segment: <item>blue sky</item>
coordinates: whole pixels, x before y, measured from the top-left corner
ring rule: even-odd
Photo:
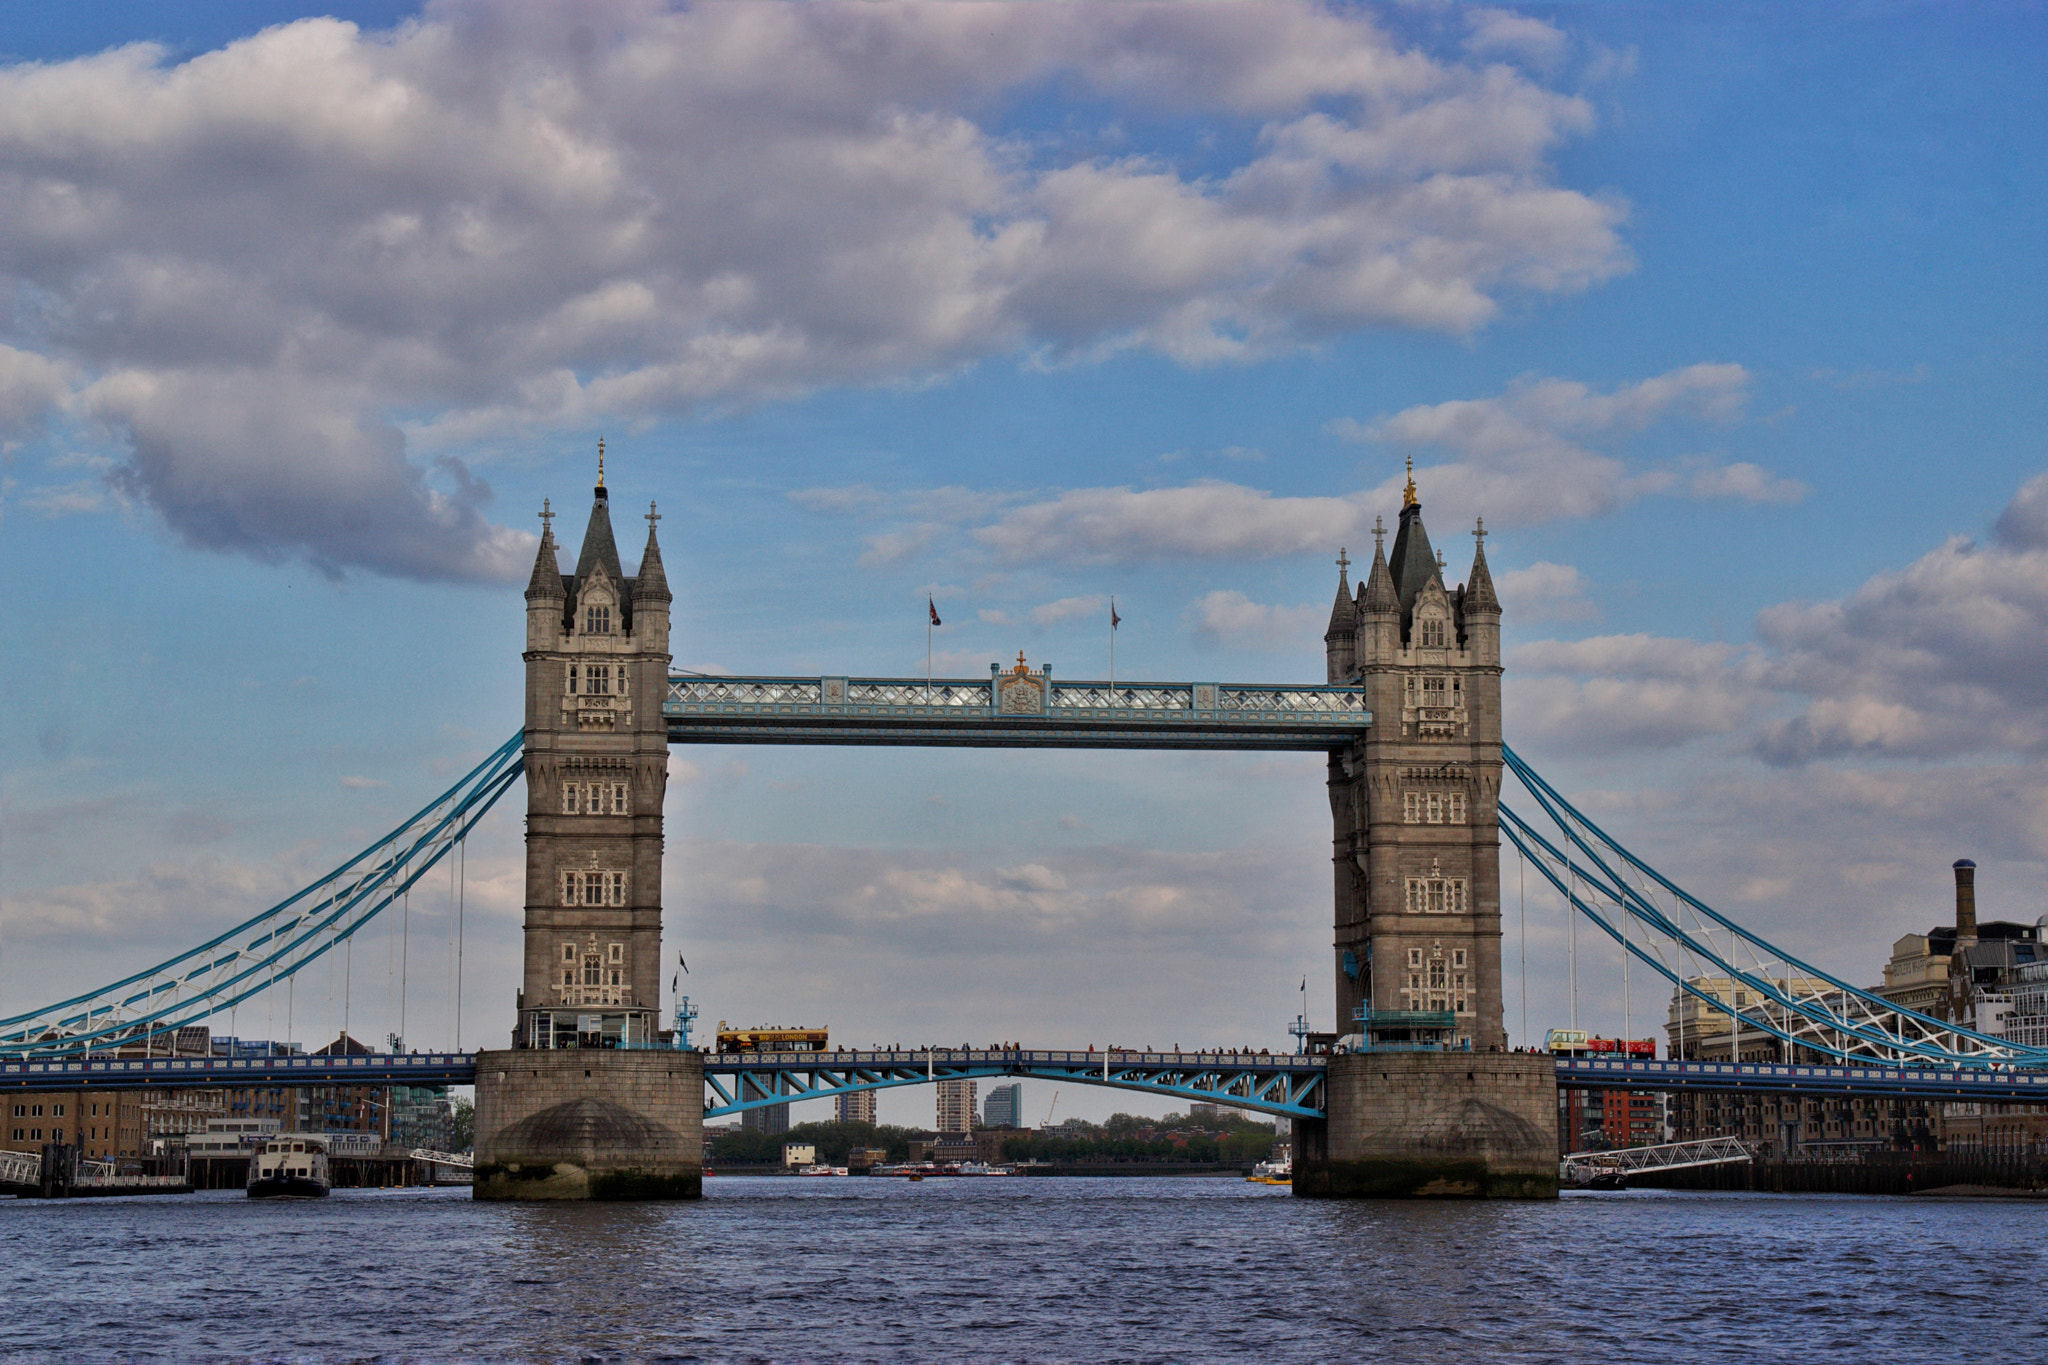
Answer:
[[[1890,939],[1942,917],[1949,860],[1975,856],[1987,914],[2042,913],[2048,509],[2043,473],[2043,8],[2037,5],[712,8],[613,6],[0,6],[0,417],[6,714],[0,745],[0,1003],[109,979],[249,913],[418,805],[518,724],[520,593],[543,497],[580,522],[601,434],[621,521],[658,498],[682,665],[746,672],[920,671],[925,594],[940,603],[939,667],[970,675],[1021,649],[1072,677],[1106,668],[1106,597],[1117,594],[1121,676],[1315,679],[1337,546],[1359,550],[1412,454],[1432,535],[1460,571],[1479,514],[1507,603],[1509,740],[1696,893],[1854,978],[1874,980]],[[1282,1043],[1301,976],[1327,1012],[1327,809],[1313,758],[678,750],[670,800],[669,925],[708,1017],[826,1019],[848,1039]],[[517,820],[507,813],[472,853],[466,1042],[508,1024],[517,923]],[[1559,1021],[1556,908],[1531,904],[1531,1029]]]

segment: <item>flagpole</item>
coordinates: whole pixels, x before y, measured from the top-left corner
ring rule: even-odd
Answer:
[[[1110,648],[1110,670],[1109,679],[1112,696],[1110,704],[1114,705],[1115,675],[1115,660],[1116,616],[1114,599],[1112,595],[1111,631]]]
[[[932,627],[930,619],[933,612],[928,598],[927,635],[927,684],[925,701],[928,707],[930,704],[933,667],[932,662]]]

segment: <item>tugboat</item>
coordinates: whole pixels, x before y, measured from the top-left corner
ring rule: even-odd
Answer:
[[[325,1138],[313,1134],[288,1133],[277,1135],[251,1158],[246,1193],[250,1198],[324,1198],[330,1192],[328,1151]]]

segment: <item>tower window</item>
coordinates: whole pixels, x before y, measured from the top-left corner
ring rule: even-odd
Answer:
[[[566,869],[561,872],[561,904],[565,906],[622,906],[626,904],[627,875],[624,871]],[[571,955],[565,951],[565,958]]]
[[[611,608],[607,605],[593,605],[585,609],[584,634],[609,634],[612,628],[611,621]]]
[[[1466,908],[1466,882],[1462,879],[1431,877],[1406,879],[1407,911],[1412,914],[1462,914]]]
[[[1420,622],[1420,644],[1426,648],[1444,648],[1446,637],[1445,622],[1435,618],[1427,618]]]

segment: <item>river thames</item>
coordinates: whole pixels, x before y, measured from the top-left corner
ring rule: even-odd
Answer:
[[[701,1204],[476,1205],[465,1190],[340,1192],[325,1201],[255,1203],[236,1195],[0,1203],[0,1360],[331,1361],[1609,1361],[2042,1361],[2048,1354],[2039,1301],[2048,1268],[2048,1205],[2027,1201],[1640,1192],[1568,1196],[1554,1204],[1318,1203],[1227,1179],[934,1180],[713,1178]]]

